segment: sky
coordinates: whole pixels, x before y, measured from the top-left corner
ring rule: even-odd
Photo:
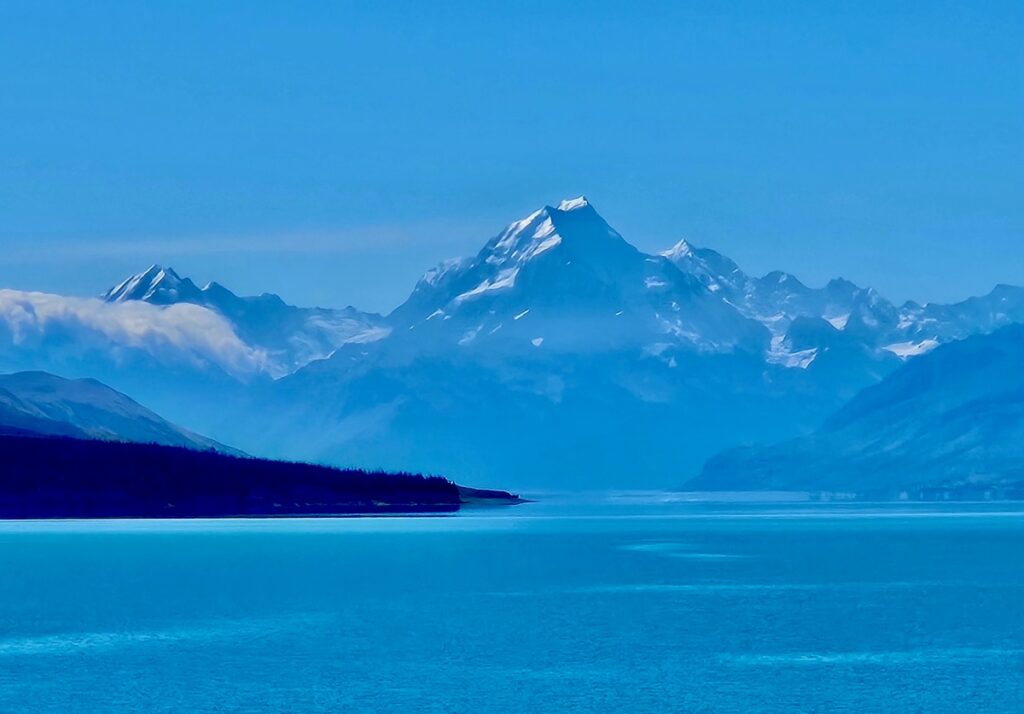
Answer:
[[[215,279],[242,294],[277,292],[290,302],[389,311],[406,297],[420,273],[444,258],[474,253],[504,225],[545,204],[583,193],[624,237],[645,251],[663,250],[682,237],[725,253],[754,275],[783,268],[813,286],[842,275],[896,300],[951,301],[986,292],[997,283],[1024,282],[1024,3],[612,2],[427,3],[265,2],[85,3],[8,0],[0,5],[0,286],[89,296],[154,262],[171,266],[201,283]]]

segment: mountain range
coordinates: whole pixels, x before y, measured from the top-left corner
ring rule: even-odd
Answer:
[[[711,459],[688,487],[736,490],[759,489],[866,493],[885,498],[897,496],[917,498],[923,496],[1024,497],[1024,351],[1024,326],[1019,324],[943,346],[911,362],[848,402],[811,434],[770,446],[731,449]]]
[[[156,306],[191,305],[205,308],[226,319],[239,339],[262,357],[260,369],[272,377],[279,377],[292,372],[314,360],[328,356],[339,346],[348,342],[369,342],[386,337],[389,331],[380,315],[360,312],[350,306],[342,309],[302,308],[286,304],[279,296],[268,293],[251,297],[240,297],[214,281],[200,289],[188,278],[182,278],[172,269],[154,265],[143,272],[128,278],[102,295],[106,303],[125,303],[140,301]]]
[[[843,404],[943,345],[1024,320],[1024,289],[998,285],[990,294],[952,305],[893,304],[875,291],[838,278],[817,289],[784,272],[751,277],[726,255],[682,241],[660,254],[646,254],[629,243],[582,197],[541,208],[497,233],[475,256],[446,261],[425,273],[406,300],[386,317],[356,310],[294,307],[273,295],[240,297],[215,282],[201,288],[167,268],[153,266],[92,299],[0,290],[0,369],[46,369],[74,376],[95,376],[158,409],[175,421],[256,454],[348,465],[446,473],[484,483],[547,488],[676,487],[719,451],[744,444],[779,442],[811,433]]]

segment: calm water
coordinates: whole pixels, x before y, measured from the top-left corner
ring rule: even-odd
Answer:
[[[0,711],[148,710],[152,711],[583,712],[775,712],[820,711],[1020,712],[1024,707],[1024,516],[1018,507],[992,506],[947,511],[853,508],[548,503],[450,517],[246,522],[0,524]]]

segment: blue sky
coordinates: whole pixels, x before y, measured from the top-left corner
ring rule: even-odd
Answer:
[[[987,291],[997,282],[1024,283],[1024,8],[1020,3],[579,3],[523,2],[500,9],[488,3],[183,3],[2,3],[0,17],[0,286],[89,294],[152,262],[168,263],[201,281],[216,279],[241,292],[276,291],[292,302],[388,310],[403,299],[420,273],[442,258],[475,252],[488,236],[539,205],[582,193],[631,241],[646,250],[663,249],[682,236],[725,252],[754,274],[785,268],[813,285],[839,275],[876,287],[893,299],[952,300]]]

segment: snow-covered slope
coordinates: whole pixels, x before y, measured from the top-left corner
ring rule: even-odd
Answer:
[[[631,245],[582,197],[542,207],[505,227],[472,256],[444,262],[425,274],[402,305],[385,317],[344,309],[298,308],[271,294],[242,298],[215,282],[202,287],[158,265],[123,281],[96,300],[0,290],[0,369],[45,369],[73,376],[94,376],[152,406],[175,421],[261,455],[294,457],[348,465],[439,472],[484,484],[538,487],[675,486],[714,453],[736,444],[778,441],[807,433],[857,392],[946,342],[1024,320],[1024,290],[1001,286],[987,296],[948,306],[908,304],[897,307],[874,291],[837,278],[819,289],[783,272],[751,277],[727,256],[682,242],[662,254],[646,254]]]
[[[210,309],[227,319],[241,340],[264,355],[266,373],[276,378],[290,373],[314,360],[329,356],[337,347],[348,342],[370,342],[386,336],[388,332],[380,315],[361,312],[351,307],[340,309],[302,308],[289,305],[276,295],[268,293],[251,297],[240,297],[214,281],[199,289],[190,278],[182,278],[172,269],[154,265],[144,271],[129,277],[102,295],[107,303],[122,303],[140,301],[159,306],[190,304]]]
[[[216,442],[176,426],[124,395],[92,379],[69,380],[45,372],[34,371],[0,375],[0,430],[29,433],[180,446],[201,450],[213,449],[230,453],[239,453]]]
[[[988,330],[1017,314],[1008,308],[979,320],[982,309],[955,309],[943,325],[936,325],[931,314],[913,320],[874,291],[840,279],[812,289],[785,272],[750,278],[730,258],[683,242],[661,255],[648,255],[631,246],[582,197],[543,207],[501,230],[474,256],[444,262],[424,275],[405,302],[385,319],[392,333],[375,342],[342,345],[329,360],[316,362],[277,382],[258,400],[260,413],[276,414],[275,423],[259,433],[259,445],[276,454],[344,463],[435,470],[485,482],[535,486],[590,488],[633,485],[675,485],[718,450],[740,443],[777,440],[810,431],[820,420],[860,390],[878,382],[915,353],[956,337],[965,329]]]
[[[544,207],[504,228],[473,257],[448,261],[423,275],[407,301],[386,318],[390,336],[371,343],[342,345],[329,360],[315,362],[270,387],[256,410],[276,416],[276,423],[259,434],[259,444],[275,454],[336,462],[434,470],[497,484],[591,488],[631,484],[671,484],[717,449],[756,436],[797,434],[866,384],[871,384],[900,362],[895,356],[862,349],[827,322],[824,327],[838,336],[817,335],[815,345],[773,343],[773,327],[728,299],[734,288],[708,279],[711,272],[673,261],[670,256],[645,254],[627,243],[583,197]],[[718,256],[716,276],[731,263]],[[774,358],[783,350],[791,350],[791,360]],[[245,435],[230,435],[232,439],[248,447]],[[819,348],[829,356],[810,359]]]
[[[731,449],[708,461],[700,475],[686,486],[694,489],[783,490],[837,491],[891,496],[903,493],[911,497],[933,494],[961,497],[1024,495],[1024,325],[1013,325],[987,335],[978,335],[945,345],[908,363],[875,386],[868,388],[831,417],[814,434],[772,446]]]
[[[900,335],[906,345],[917,348],[918,353],[932,348],[938,344],[956,339],[962,339],[975,334],[991,332],[1003,326],[1024,322],[1024,288],[1006,285],[998,285],[987,295],[969,298],[961,302],[949,305],[933,304],[920,305],[913,302],[906,303],[899,309]]]
[[[512,224],[488,242],[474,258],[448,262],[425,274],[407,301],[388,318],[398,335],[444,349],[456,348],[505,352],[536,349],[552,352],[594,352],[633,346],[660,353],[675,347],[704,352],[763,351],[769,345],[769,333],[722,300],[692,275],[680,270],[664,257],[642,254],[609,226],[584,197],[542,208]]]
[[[902,360],[926,353],[939,345],[975,334],[990,332],[1003,326],[1024,321],[1024,288],[1000,285],[988,295],[949,305],[907,303],[898,307],[871,288],[863,288],[841,278],[832,280],[822,288],[810,288],[788,273],[776,271],[761,277],[750,277],[732,260],[710,249],[694,247],[684,239],[662,254],[684,271],[696,276],[712,291],[722,296],[745,316],[760,322],[771,331],[773,338],[769,360],[792,366],[806,367],[823,354],[828,343],[801,348],[794,345],[803,340],[790,332],[796,322],[798,331],[806,333],[808,319],[827,322],[846,345],[857,343],[865,353],[873,353],[875,360],[885,360],[888,354]]]
[[[134,300],[143,301],[157,305],[167,305],[179,303],[206,304],[203,292],[189,278],[181,279],[173,269],[166,269],[158,265],[152,265],[147,270],[129,277],[103,294],[103,299],[108,302],[124,302]]]

